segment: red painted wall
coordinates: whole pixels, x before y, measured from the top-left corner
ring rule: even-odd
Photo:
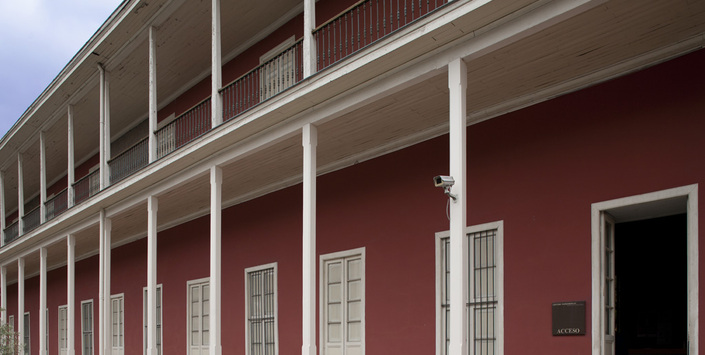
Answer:
[[[505,354],[590,354],[590,335],[573,337],[551,337],[551,302],[571,300],[587,300],[587,325],[590,321],[590,204],[601,201],[696,183],[705,183],[705,164],[701,164],[705,145],[700,135],[705,131],[705,72],[702,68],[705,50],[668,63],[472,126],[468,128],[468,225],[503,220],[505,235]],[[448,139],[446,135],[318,178],[318,255],[361,247],[366,247],[366,354],[433,354],[435,345],[435,232],[447,230],[446,197],[431,184],[431,177],[448,172]],[[280,354],[299,353],[301,342],[301,185],[285,189],[223,211],[223,348],[229,354],[244,354],[244,268],[278,261]],[[186,354],[186,281],[208,276],[208,246],[209,220],[207,216],[158,233],[158,281],[164,289],[164,353]],[[140,353],[142,342],[142,288],[146,283],[146,246],[143,240],[112,250],[112,293],[125,293],[126,354]],[[94,298],[95,332],[97,336],[97,256],[77,264],[77,329],[80,329],[80,300]],[[50,275],[49,297],[66,297],[62,269]],[[27,280],[27,308],[36,309],[37,280]],[[16,310],[16,287],[8,287],[9,314]],[[33,310],[32,323],[36,331],[38,318]],[[51,314],[62,300],[52,300]],[[75,342],[80,349],[80,334]]]

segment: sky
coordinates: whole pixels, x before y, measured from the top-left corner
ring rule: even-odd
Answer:
[[[82,47],[120,4],[123,0],[0,0],[0,137],[4,135]]]

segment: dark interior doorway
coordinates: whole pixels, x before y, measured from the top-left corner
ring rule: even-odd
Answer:
[[[632,222],[619,223],[615,224],[615,265],[617,296],[615,345],[616,355],[662,355],[687,354],[687,216],[684,214]]]

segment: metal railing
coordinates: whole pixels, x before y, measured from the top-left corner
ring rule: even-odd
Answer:
[[[46,214],[45,216],[47,221],[50,220],[59,215],[68,209],[68,189],[63,189],[63,190],[50,199],[45,203]]]
[[[246,73],[226,86],[221,90],[223,101],[223,119],[226,121],[235,117],[292,86],[299,82],[303,79],[303,41],[299,40],[276,56]]]
[[[40,217],[41,215],[39,206],[34,208],[22,217],[23,225],[23,233],[26,233],[34,229],[39,226],[41,221]]]
[[[318,27],[314,32],[314,37],[317,47],[317,67],[320,71],[354,53],[434,11],[453,0],[363,0],[352,6],[338,16]]]
[[[74,205],[78,204],[83,201],[94,195],[100,191],[100,180],[99,174],[100,170],[97,169],[77,181],[73,184],[74,192]]]
[[[210,96],[178,117],[173,121],[156,132],[157,148],[157,159],[161,158],[195,139],[211,129],[211,103]]]
[[[137,171],[148,165],[149,160],[148,147],[148,138],[144,138],[131,147],[127,149],[108,162],[110,174],[110,184],[113,184],[131,175]]]
[[[7,244],[18,238],[19,234],[19,221],[14,222],[4,229],[4,244]]]

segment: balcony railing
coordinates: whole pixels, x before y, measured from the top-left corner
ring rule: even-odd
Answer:
[[[148,139],[146,137],[108,162],[110,174],[110,183],[113,184],[131,175],[146,166],[149,162],[148,147]]]
[[[210,96],[178,117],[173,121],[156,132],[157,146],[157,158],[161,158],[195,139],[211,129],[211,103]]]
[[[286,50],[233,81],[221,90],[223,98],[223,115],[224,121],[234,118],[265,100],[272,97],[299,82],[303,79],[303,63],[302,52],[303,41],[299,40]]]
[[[4,229],[4,244],[7,244],[11,242],[16,239],[19,235],[19,225],[18,221],[14,222]]]
[[[23,233],[26,233],[34,229],[39,226],[41,221],[40,218],[41,215],[39,206],[37,207],[27,213],[22,217],[23,225]]]
[[[451,1],[452,0],[362,0],[339,15],[320,26],[314,32],[314,36],[317,47],[317,66],[318,70],[324,69],[382,38],[425,16]]]
[[[95,194],[100,191],[99,168],[84,177],[80,179],[73,184],[74,190],[74,204],[78,204],[82,202]]]
[[[68,189],[63,189],[63,190],[50,199],[45,203],[46,211],[46,221],[50,220],[67,210],[68,206]]]

